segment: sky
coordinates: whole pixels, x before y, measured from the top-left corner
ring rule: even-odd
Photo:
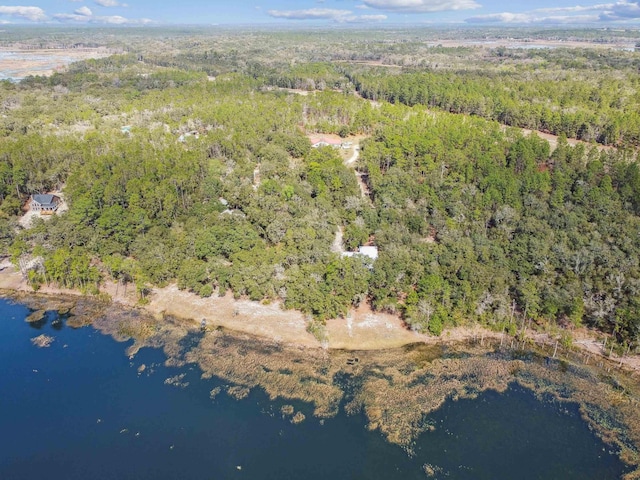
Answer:
[[[365,25],[557,25],[640,26],[640,1],[619,0],[612,2],[593,0],[378,0],[142,0],[30,0],[10,4],[0,0],[0,24],[135,25],[210,24],[251,24],[299,26]]]

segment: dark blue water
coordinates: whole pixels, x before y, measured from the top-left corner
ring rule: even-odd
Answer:
[[[379,433],[366,431],[364,417],[341,415],[321,423],[306,404],[293,404],[307,415],[307,421],[295,426],[278,413],[284,402],[270,402],[262,392],[256,390],[239,402],[222,393],[212,401],[208,392],[221,382],[201,379],[197,368],[172,369],[162,366],[165,357],[159,350],[143,349],[132,362],[123,354],[126,346],[89,328],[72,330],[52,312],[37,329],[24,321],[29,309],[0,300],[0,480],[27,479],[343,479],[425,479],[424,464],[432,464],[436,470],[435,478],[462,479],[619,479],[624,467],[592,433],[574,411],[563,411],[568,407],[538,402],[532,393],[515,386],[505,394],[488,392],[476,399],[448,403],[430,419],[436,428],[417,439],[415,457],[410,457],[400,448],[385,441]],[[56,339],[49,348],[36,348],[29,340],[43,332]],[[186,372],[181,382],[190,382],[184,390],[164,383],[165,378]],[[137,369],[143,362],[149,368],[140,375]]]

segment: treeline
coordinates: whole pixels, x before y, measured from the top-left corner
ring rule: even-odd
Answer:
[[[19,84],[0,83],[0,244],[14,259],[42,260],[29,276],[35,286],[47,281],[89,290],[103,277],[134,284],[142,298],[151,286],[173,282],[204,297],[228,292],[256,300],[282,299],[286,305],[321,319],[344,315],[350,306],[370,299],[376,309],[399,312],[414,329],[439,333],[444,326],[473,321],[514,331],[517,318],[564,324],[588,324],[614,334],[619,341],[638,344],[640,293],[640,169],[622,150],[601,153],[561,142],[553,154],[545,140],[523,136],[484,119],[506,101],[519,120],[535,122],[546,115],[588,115],[581,122],[599,136],[598,128],[635,128],[630,108],[636,105],[635,80],[621,77],[613,92],[603,84],[565,78],[560,84],[504,74],[402,73],[397,75],[359,67],[350,79],[365,95],[382,100],[377,105],[349,93],[343,70],[323,63],[255,70],[255,74],[225,73],[210,81],[203,72],[165,68],[129,55],[87,62],[48,79],[32,78]],[[362,196],[353,171],[332,148],[312,149],[306,133],[371,134],[363,144],[358,167],[370,190],[370,198]],[[48,191],[62,187],[71,210],[23,231],[14,223],[29,195]],[[344,258],[330,250],[340,226],[348,249],[373,240],[381,252],[372,270],[358,258]],[[342,86],[344,92],[326,91],[306,96],[266,90],[265,85],[318,86],[321,81],[328,90]],[[481,101],[474,117],[427,110],[426,105],[459,112]],[[626,129],[618,141],[631,141]],[[441,106],[457,98],[454,109]]]
[[[305,90],[337,90],[349,95],[355,91],[367,99],[411,106],[423,105],[452,113],[474,115],[510,126],[535,130],[585,141],[621,147],[640,145],[640,97],[636,72],[639,62],[627,52],[612,52],[609,56],[590,49],[571,49],[528,51],[499,48],[490,52],[485,64],[477,65],[476,58],[467,69],[437,68],[437,63],[428,62],[428,68],[410,68],[402,70],[328,63],[315,63],[276,68],[257,63],[247,66],[246,72],[262,83],[283,88],[293,88]],[[461,54],[455,49],[444,49],[446,59],[456,58]],[[433,47],[433,54],[441,49]]]
[[[395,74],[356,73],[348,75],[361,95],[368,99],[408,105],[424,105],[441,109],[453,113],[475,115],[510,126],[532,129],[586,141],[619,146],[640,144],[640,125],[638,83],[636,75],[623,78],[602,77],[578,78],[572,73],[559,74],[557,78],[537,78],[533,72],[525,75],[517,74],[478,72],[431,72]]]
[[[96,282],[95,269],[75,269],[92,258],[110,278],[135,285],[142,298],[151,286],[177,281],[180,286],[204,296],[232,291],[255,300],[282,298],[290,308],[298,308],[321,319],[344,315],[350,305],[365,300],[370,272],[359,259],[342,259],[329,251],[338,226],[352,223],[362,206],[355,176],[332,148],[313,150],[298,126],[303,121],[303,98],[258,92],[257,83],[250,78],[231,74],[215,81],[196,81],[180,84],[185,72],[167,70],[142,77],[146,80],[161,77],[166,81],[151,90],[141,83],[124,81],[114,86],[112,79],[138,78],[126,69],[114,73],[109,62],[99,61],[92,68],[102,64],[105,71],[96,76],[84,70],[38,83],[36,89],[7,87],[6,95],[15,99],[15,118],[20,119],[29,91],[43,96],[29,112],[41,135],[6,133],[0,145],[4,168],[0,184],[4,197],[1,207],[10,215],[17,214],[30,193],[44,192],[62,186],[71,210],[46,222],[36,219],[34,227],[9,240],[13,256],[43,257],[42,268],[33,269],[30,279],[35,286],[48,281],[83,288]],[[58,127],[51,130],[41,122],[50,115],[50,107],[83,102],[87,89],[101,96],[95,107],[115,96],[122,111],[132,111],[130,118],[105,123],[104,115],[90,108],[81,124],[62,111]],[[358,111],[359,100],[330,93],[318,98],[305,114],[310,125],[338,123]],[[120,130],[123,123],[132,123],[129,133]],[[197,136],[179,137],[185,131],[196,132]],[[79,134],[74,127],[80,125],[88,130]],[[69,268],[80,273],[74,276],[67,274]]]
[[[296,65],[288,69],[267,69],[258,65],[254,65],[250,70],[250,74],[257,78],[264,78],[267,84],[283,88],[298,89],[310,91],[330,89],[331,90],[345,90],[349,88],[350,83],[348,79],[342,74],[330,63],[311,63]]]
[[[637,342],[640,325],[640,263],[639,216],[640,168],[620,153],[602,153],[561,143],[551,155],[548,143],[535,136],[506,138],[499,129],[472,117],[436,116],[416,112],[406,122],[384,128],[362,147],[361,169],[368,177],[377,215],[367,219],[382,253],[374,271],[370,292],[376,308],[403,312],[410,326],[438,333],[445,324],[458,324],[469,317],[515,329],[514,319],[519,315],[539,321],[551,320],[560,324],[586,324],[614,334],[619,341]]]

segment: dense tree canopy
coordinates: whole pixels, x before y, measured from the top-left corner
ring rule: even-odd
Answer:
[[[228,292],[255,300],[282,299],[285,305],[321,319],[345,315],[349,307],[369,300],[375,308],[400,313],[412,328],[439,334],[446,325],[477,321],[499,328],[514,328],[514,318],[594,326],[614,335],[621,342],[640,341],[640,172],[633,150],[599,150],[586,144],[571,147],[565,137],[616,145],[637,145],[640,140],[639,99],[635,60],[622,52],[604,59],[586,49],[569,72],[567,52],[491,52],[481,59],[474,49],[436,47],[428,54],[458,64],[465,55],[474,60],[466,71],[415,63],[402,69],[384,68],[323,58],[311,47],[302,54],[309,62],[249,61],[248,52],[219,47],[186,48],[173,56],[148,49],[75,64],[67,72],[0,85],[0,249],[15,258],[43,258],[30,277],[34,285],[47,281],[90,291],[104,277],[135,285],[142,296],[150,286],[173,282],[204,297]],[[70,211],[22,230],[15,222],[30,194],[63,189]],[[312,149],[307,135],[314,133],[364,136],[356,169],[363,183],[361,192],[353,167],[344,164],[346,153],[327,147]],[[373,268],[360,257],[344,257],[331,248],[338,230],[348,250],[371,241],[381,253]],[[561,134],[553,152],[547,141],[509,125]],[[513,63],[547,62],[548,70],[506,69]],[[376,43],[364,57],[384,48]]]

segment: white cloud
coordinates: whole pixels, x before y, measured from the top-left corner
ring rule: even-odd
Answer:
[[[100,24],[121,25],[145,25],[155,23],[151,20],[146,18],[138,19],[131,19],[120,16],[98,16],[91,13],[87,14],[83,7],[77,10],[72,14],[57,14],[53,15],[53,18],[58,21],[64,23]]]
[[[47,16],[43,9],[39,7],[31,6],[0,6],[0,15],[4,15],[19,18],[24,19],[35,22],[43,21],[47,19]]]
[[[556,15],[542,16],[531,13],[519,13],[503,12],[501,13],[482,15],[465,19],[469,23],[489,23],[493,24],[497,23],[508,24],[539,24],[543,23],[554,24],[582,24],[594,22],[598,20],[598,15]]]
[[[367,7],[389,11],[407,13],[426,13],[472,9],[479,8],[481,5],[474,0],[363,0],[362,3]]]
[[[125,7],[128,5],[115,0],[95,0],[95,4],[105,7],[118,7],[120,6]]]
[[[472,23],[526,23],[530,22],[533,17],[529,14],[517,14],[509,12],[481,15],[473,17],[466,19],[467,22]]]
[[[64,22],[71,21],[84,22],[88,23],[92,17],[88,17],[84,15],[78,14],[55,14],[54,13],[53,18],[59,21]]]
[[[340,22],[351,23],[368,23],[384,21],[388,18],[386,15],[379,14],[377,15],[359,15],[349,16],[341,18],[335,19]]]
[[[270,10],[266,13],[275,18],[282,18],[292,20],[331,20],[340,23],[367,23],[383,21],[387,19],[387,15],[354,15],[352,11],[348,10],[317,8],[302,10]]]
[[[124,17],[115,15],[117,16],[108,16],[100,17],[100,21],[104,23],[110,24],[121,25],[128,24],[132,23],[132,21]]]
[[[84,6],[80,8],[79,8],[74,11],[74,15],[75,14],[83,16],[92,16],[93,14],[91,10],[88,7]]]
[[[546,13],[568,13],[577,12],[594,11],[598,11],[609,7],[613,4],[602,4],[598,5],[584,6],[576,5],[578,6],[561,7],[557,7],[541,8],[533,10],[533,12]]]
[[[640,19],[640,2],[630,2],[626,0],[621,0],[615,3],[601,4],[589,6],[583,6],[579,5],[563,7],[542,8],[520,13],[506,12],[476,16],[465,20],[470,23],[477,23],[542,24],[594,23],[598,22],[629,21]]]
[[[608,6],[600,15],[600,20],[605,21],[632,20],[640,18],[640,6],[638,2],[620,1],[616,3]]]
[[[352,12],[348,10],[329,9],[321,8],[311,8],[313,9],[299,10],[269,10],[268,14],[275,18],[281,18],[297,20],[322,19],[334,19],[350,15]]]

